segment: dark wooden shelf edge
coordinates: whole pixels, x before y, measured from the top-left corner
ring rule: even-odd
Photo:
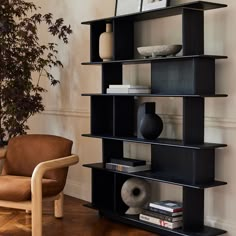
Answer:
[[[228,97],[228,95],[226,94],[198,94],[194,95],[190,94],[127,94],[129,93],[125,94],[106,94],[96,93],[93,93],[89,94],[80,94],[83,96],[127,96],[144,97],[200,97],[213,98]]]
[[[227,56],[217,55],[189,55],[187,56],[175,56],[165,57],[147,58],[136,59],[122,60],[105,61],[89,62],[83,62],[80,64],[85,65],[92,65],[111,64],[116,63],[129,64],[138,64],[149,63],[157,61],[170,60],[177,60],[186,59],[199,58],[218,59],[225,59],[229,58]]]
[[[221,186],[227,184],[226,182],[220,181],[215,180],[214,182],[206,184],[192,184],[184,183],[180,181],[170,180],[164,178],[158,177],[156,173],[151,171],[146,171],[129,173],[113,170],[105,168],[103,163],[95,163],[91,164],[85,164],[82,166],[89,168],[96,169],[104,171],[122,174],[134,177],[142,178],[154,181],[175,185],[187,187],[199,189],[203,189]]]
[[[112,220],[120,222],[126,224],[132,225],[132,226],[147,230],[161,235],[170,236],[215,236],[225,234],[227,231],[221,229],[209,227],[210,226],[204,226],[204,229],[200,232],[186,232],[181,229],[182,228],[172,230],[161,226],[142,221],[138,219],[138,216],[130,216],[114,214],[114,213],[104,210],[100,210],[101,214],[106,217],[107,217]]]
[[[164,8],[147,11],[124,15],[98,19],[87,21],[82,22],[82,24],[93,24],[97,22],[110,22],[114,20],[124,19],[128,18],[133,20],[134,21],[149,20],[151,19],[164,17],[178,15],[182,13],[182,9],[185,8],[189,8],[199,10],[210,10],[214,9],[227,7],[227,5],[225,4],[216,3],[203,1],[194,1],[196,2],[185,3],[172,6],[169,6]]]
[[[110,136],[100,135],[86,134],[82,134],[83,137],[98,138],[108,139],[113,140],[118,140],[122,141],[139,143],[150,144],[166,146],[178,147],[180,148],[199,149],[210,149],[226,147],[228,145],[224,144],[208,143],[206,143],[197,145],[195,144],[184,144],[180,141],[182,140],[163,139],[151,140],[143,139],[139,139],[135,137],[124,137]]]

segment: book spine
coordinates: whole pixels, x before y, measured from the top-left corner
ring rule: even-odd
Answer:
[[[123,158],[111,158],[110,161],[111,163],[124,165],[131,166],[135,167],[136,166],[146,165],[146,161],[144,160],[131,159]]]
[[[180,208],[175,209],[160,205],[158,205],[154,203],[149,203],[149,206],[155,208],[166,211],[171,212],[179,212],[183,210]]]
[[[130,88],[131,89],[127,88],[107,88],[106,92],[109,93],[151,93],[151,90],[149,89],[141,89],[135,88],[137,89],[133,88],[134,89]]]
[[[136,166],[135,167],[131,166],[122,165],[111,163],[106,163],[106,168],[109,169],[125,172],[129,173],[132,172],[136,172],[141,171],[148,170],[150,169],[150,165]]]
[[[142,212],[144,214],[149,216],[158,218],[162,220],[164,220],[170,222],[175,222],[180,221],[182,220],[182,216],[173,217],[171,216],[165,215],[160,213],[147,211],[146,210]]]
[[[182,226],[182,221],[176,222],[172,222],[174,223],[166,221],[153,217],[149,216],[148,216],[144,214],[140,214],[139,217],[139,219],[150,223],[162,226],[168,228],[173,229],[178,228]]]
[[[182,211],[180,212],[173,213],[166,211],[155,208],[149,206],[149,208],[151,211],[166,215],[174,217],[172,216],[178,216],[182,215]]]
[[[144,89],[148,89],[151,87],[140,85],[109,85],[109,88],[119,88],[117,89],[124,88],[133,88]]]

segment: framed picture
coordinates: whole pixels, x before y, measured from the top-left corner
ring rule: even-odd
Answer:
[[[156,9],[167,7],[169,4],[169,0],[143,0],[142,9],[142,11],[144,11]]]
[[[142,0],[116,0],[115,16],[123,15],[128,14],[136,13],[141,11]]]

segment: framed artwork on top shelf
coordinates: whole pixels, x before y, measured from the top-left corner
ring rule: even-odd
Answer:
[[[142,7],[142,12],[145,11],[157,9],[161,8],[165,8],[165,7],[169,6],[169,0],[143,0]]]
[[[116,16],[124,15],[129,14],[136,13],[141,11],[142,0],[116,0],[115,15]]]

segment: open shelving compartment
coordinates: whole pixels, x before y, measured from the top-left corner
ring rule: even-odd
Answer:
[[[148,230],[162,235],[175,236],[179,235],[186,236],[214,236],[223,234],[227,231],[204,226],[204,189],[227,184],[222,181],[215,180],[215,149],[226,147],[226,144],[204,143],[204,114],[206,97],[224,97],[228,95],[215,93],[215,60],[228,58],[224,56],[204,55],[204,11],[214,9],[226,7],[228,5],[201,1],[178,5],[156,10],[83,22],[83,24],[90,25],[90,62],[84,62],[83,65],[102,65],[102,90],[100,94],[82,94],[91,97],[91,134],[84,134],[85,137],[102,139],[103,162],[83,165],[92,169],[92,201],[90,206],[99,211],[103,215],[115,220]],[[136,177],[159,182],[181,186],[183,190],[183,228],[173,230],[141,221],[137,218],[125,215],[127,207],[122,201],[120,192],[123,184],[129,177]],[[135,136],[136,130],[134,120],[136,115],[134,107],[136,97],[182,97],[183,121],[183,135],[181,140],[159,138],[155,140],[140,139]],[[174,57],[139,59],[134,59],[134,22],[170,16],[182,14],[182,34],[183,56]],[[123,142],[143,143],[151,145],[151,171],[127,173],[106,169],[104,164],[109,162],[110,158],[116,156],[122,157],[124,152]],[[124,64],[151,63],[151,94],[106,94],[106,90],[110,84],[123,84],[122,72]],[[112,23],[114,34],[113,61],[103,62],[99,56],[99,35],[105,31],[105,23]]]

